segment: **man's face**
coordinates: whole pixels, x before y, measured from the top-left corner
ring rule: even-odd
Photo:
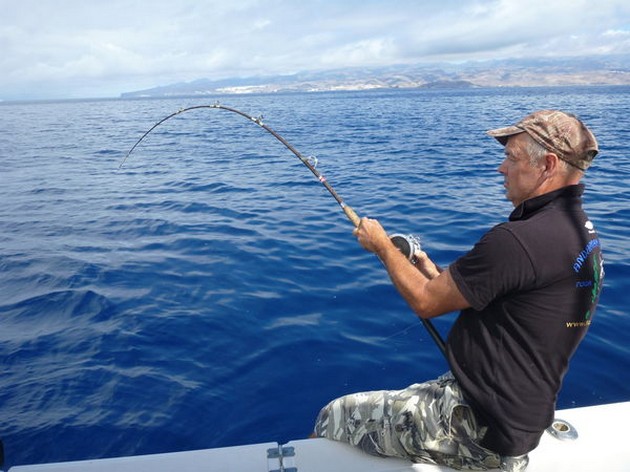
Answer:
[[[534,166],[531,163],[530,157],[527,153],[527,146],[529,139],[525,132],[509,137],[505,149],[505,159],[497,170],[504,176],[504,186],[506,189],[506,198],[512,202],[515,207],[519,205],[524,201],[537,195],[537,191],[543,180],[544,165]]]

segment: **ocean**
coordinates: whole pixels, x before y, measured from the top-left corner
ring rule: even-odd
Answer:
[[[259,117],[306,156],[316,156],[320,172],[359,215],[378,218],[389,232],[417,234],[431,257],[445,267],[469,249],[488,228],[505,220],[511,210],[497,169],[504,151],[485,131],[514,122],[537,108],[558,108],[578,114],[597,135],[602,150],[586,177],[585,209],[598,230],[604,251],[606,277],[600,304],[588,334],[574,358],[558,400],[559,409],[630,400],[630,319],[628,315],[630,200],[630,86],[446,90],[409,90],[221,96],[159,99],[0,103],[0,435],[5,445],[7,466],[200,449],[273,441],[283,442],[308,436],[319,409],[334,397],[357,391],[399,388],[440,375],[448,366],[430,336],[394,290],[379,260],[356,244],[351,225],[331,196],[295,156],[257,125],[225,110],[203,109],[183,113],[157,127],[118,169],[129,148],[157,121],[181,108],[218,102]],[[433,323],[445,338],[456,314],[436,318]]]

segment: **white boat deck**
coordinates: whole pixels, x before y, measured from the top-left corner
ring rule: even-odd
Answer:
[[[260,444],[172,453],[48,464],[17,466],[12,467],[9,472],[161,472],[167,471],[188,472],[435,472],[453,470],[445,467],[411,463],[403,460],[371,457],[350,446],[323,439],[302,439],[279,445],[273,442]],[[630,420],[630,402],[618,403],[558,411],[555,418],[567,421],[569,426],[558,425],[569,436],[577,431],[577,438],[561,440],[545,432],[538,448],[530,453],[528,472],[630,471],[630,446],[628,442],[628,424]]]

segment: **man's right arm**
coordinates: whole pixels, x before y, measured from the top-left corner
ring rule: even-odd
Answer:
[[[415,267],[426,277],[431,280],[440,275],[443,269],[434,263],[428,256],[425,251],[417,251],[414,255],[416,260]]]

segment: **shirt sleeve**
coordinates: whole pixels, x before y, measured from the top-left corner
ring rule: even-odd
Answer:
[[[523,290],[532,285],[535,280],[534,267],[527,253],[514,234],[502,225],[498,225],[485,234],[468,253],[458,259],[449,267],[452,277],[461,293],[475,310],[481,311],[493,301],[516,290]]]

